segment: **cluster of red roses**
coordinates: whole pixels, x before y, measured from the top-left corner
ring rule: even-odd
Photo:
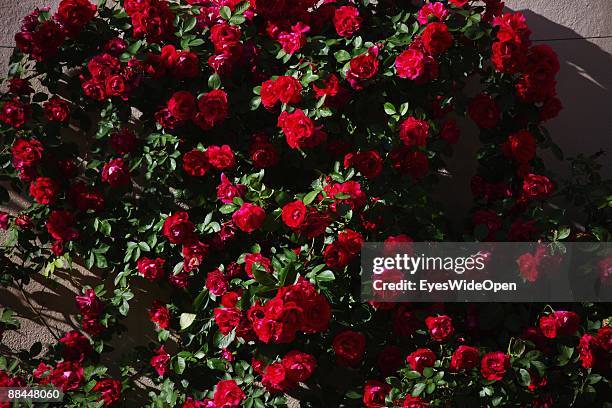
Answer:
[[[0,120],[10,136],[6,166],[38,205],[16,217],[0,212],[0,228],[49,233],[55,257],[68,252],[83,258],[109,254],[98,266],[119,274],[116,284],[135,271],[145,279],[207,297],[205,306],[174,320],[181,302],[156,300],[147,310],[162,343],[170,330],[191,339],[177,353],[164,343],[145,357],[151,369],[168,383],[204,362],[213,366],[217,354],[229,370],[207,395],[194,388],[177,390],[183,408],[232,408],[244,403],[261,406],[265,387],[266,403],[308,381],[317,381],[330,346],[338,367],[363,374],[351,386],[359,388],[365,407],[381,408],[389,397],[403,407],[425,407],[437,394],[388,384],[380,379],[414,370],[423,376],[442,368],[449,382],[466,374],[492,383],[505,380],[511,385],[511,354],[482,347],[469,332],[477,328],[478,308],[467,306],[465,315],[451,313],[442,305],[420,308],[415,305],[387,303],[357,304],[352,293],[358,274],[355,262],[365,239],[410,243],[414,238],[439,239],[445,235],[428,223],[438,216],[408,201],[430,202],[415,186],[440,165],[440,156],[461,138],[457,122],[451,115],[465,100],[466,113],[493,142],[488,152],[510,169],[502,179],[496,171],[481,171],[470,185],[480,207],[472,215],[473,225],[487,227],[482,240],[541,238],[543,227],[527,212],[551,195],[556,185],[543,173],[536,150],[540,140],[539,125],[560,112],[554,84],[560,64],[549,46],[532,46],[525,20],[519,13],[502,15],[502,1],[486,0],[484,9],[467,7],[469,0],[429,1],[419,8],[390,0],[379,1],[399,14],[394,18],[367,2],[317,2],[313,0],[188,0],[180,5],[162,0],[123,0],[123,12],[101,13],[88,0],[63,0],[53,18],[45,8],[27,16],[16,39],[23,58],[78,68],[73,104],[55,94],[39,106],[28,80],[11,78],[8,96],[1,101]],[[109,303],[90,288],[76,298],[84,335],[72,330],[60,340],[61,362],[43,361],[33,371],[33,381],[71,391],[84,389],[109,405],[119,401],[124,383],[104,376],[86,385],[86,367],[111,334],[112,309],[132,294],[124,283]],[[605,368],[609,362],[611,330],[608,325],[577,336],[585,319],[567,310],[540,316],[539,325],[516,335],[552,357],[557,336],[576,344],[583,368]],[[465,78],[482,70],[467,58],[455,78],[455,58],[467,46],[493,62],[486,74],[509,83],[525,112],[502,106],[506,96],[496,86],[473,97],[458,96]],[[93,149],[84,157],[67,148],[62,130],[79,122],[82,106],[103,111]],[[525,279],[535,278],[540,259],[537,253],[518,262]],[[545,386],[548,377],[529,369],[529,391]],[[94,21],[100,44],[78,38]],[[25,384],[25,379],[0,372],[0,385]],[[386,333],[390,330],[399,339],[409,339],[414,347],[408,351]],[[73,47],[85,60],[73,61],[61,50]],[[255,377],[240,377],[236,368],[244,362]],[[382,332],[367,331],[369,320],[385,325]],[[299,276],[282,280],[280,273],[298,269]],[[472,36],[462,25],[483,32]],[[377,370],[369,367],[370,357],[376,357]],[[98,232],[103,221],[109,225],[104,234]],[[534,404],[549,404],[534,394]],[[128,117],[133,107],[143,116]],[[208,342],[222,340],[217,351]],[[160,137],[176,142],[158,145]],[[369,318],[355,317],[364,309]],[[131,20],[131,35],[123,32]],[[320,284],[332,278],[341,283]]]
[[[327,328],[331,317],[331,308],[326,298],[317,292],[313,285],[308,281],[301,279],[298,283],[280,288],[274,298],[263,304],[255,303],[244,313],[236,307],[239,294],[232,292],[224,293],[221,302],[222,308],[215,308],[214,313],[215,320],[222,334],[229,334],[235,327],[238,336],[247,339],[257,338],[264,343],[289,343],[293,342],[298,332],[309,334],[324,332]]]

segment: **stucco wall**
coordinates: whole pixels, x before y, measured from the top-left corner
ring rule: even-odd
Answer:
[[[584,39],[584,37],[600,37],[612,35],[612,0],[506,0],[506,4],[510,9],[523,12],[531,26],[534,40],[546,40],[558,53],[562,65],[558,89],[565,108],[560,117],[550,122],[548,126],[555,139],[570,156],[579,152],[592,153],[602,148],[612,152],[612,38],[598,38]],[[76,311],[72,298],[81,282],[95,282],[97,278],[89,272],[79,270],[58,277],[56,282],[50,285],[43,277],[36,277],[25,289],[29,300],[19,291],[8,292],[0,288],[0,303],[19,310],[23,328],[19,331],[6,333],[2,343],[12,349],[27,348],[36,341],[53,342],[54,336],[70,328],[70,318]],[[13,34],[19,29],[21,18],[35,7],[49,5],[54,9],[60,0],[0,0],[0,78],[5,71],[10,49],[14,43]],[[148,304],[154,295],[144,289],[139,297],[144,296],[149,299],[134,306],[135,310],[130,315],[130,325],[140,326],[143,334],[153,334],[143,304]],[[465,167],[464,163],[454,162],[450,170],[454,175],[448,184],[449,191],[456,189],[465,192],[474,168]],[[470,197],[453,195],[452,206],[454,212],[461,212],[469,207]],[[134,341],[123,339],[118,342],[118,354],[128,353],[134,346]],[[608,159],[605,171],[607,175],[612,177],[612,160]],[[475,129],[468,127],[466,137],[475,137]],[[459,149],[468,154],[473,148],[467,144]],[[563,167],[551,160],[551,166],[562,171]],[[19,203],[15,202],[13,208],[19,208]],[[141,339],[144,344],[149,339]]]

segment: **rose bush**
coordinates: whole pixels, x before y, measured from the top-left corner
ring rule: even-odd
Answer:
[[[50,383],[66,392],[65,407],[119,405],[139,377],[150,376],[157,388],[137,406],[232,407],[285,406],[289,393],[306,406],[596,406],[603,404],[610,366],[611,333],[607,305],[465,304],[370,304],[359,301],[359,252],[363,241],[405,242],[447,240],[608,240],[610,184],[597,175],[597,163],[583,155],[572,161],[572,182],[555,181],[539,155],[546,149],[562,154],[542,124],[557,115],[562,107],[555,91],[559,62],[550,46],[531,43],[529,29],[521,13],[503,14],[500,0],[419,2],[389,0],[344,2],[304,0],[125,0],[121,2],[62,0],[56,13],[38,8],[23,19],[9,71],[8,88],[0,103],[1,175],[13,191],[29,196],[33,204],[18,214],[0,212],[0,227],[6,231],[2,284],[27,281],[29,274],[41,272],[51,278],[55,270],[79,262],[99,274],[100,286],[84,287],[74,306],[82,330],[68,332],[44,354],[38,347],[0,357],[0,386]],[[476,158],[478,169],[466,191],[473,193],[475,206],[460,232],[453,228],[433,193],[456,144],[464,141],[457,120],[464,116],[478,126],[481,146]],[[138,287],[148,279],[168,294],[147,307],[158,340],[109,368],[103,362],[112,342],[123,335],[145,336],[122,326]],[[561,194],[582,207],[584,229],[569,228],[562,210],[548,202]],[[522,276],[533,280],[541,258],[521,259]],[[0,334],[18,324],[9,310],[1,310]],[[602,283],[610,283],[610,262],[601,262]],[[14,268],[8,258],[31,266]]]

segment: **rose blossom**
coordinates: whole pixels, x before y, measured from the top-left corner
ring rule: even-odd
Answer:
[[[191,221],[189,221],[189,215],[185,212],[179,212],[169,215],[164,222],[162,231],[164,236],[173,244],[182,244],[193,236],[195,227]]]
[[[332,347],[337,358],[337,362],[339,365],[352,366],[356,366],[362,361],[365,350],[366,342],[365,336],[361,333],[350,330],[345,330],[335,336],[332,343]]]
[[[478,348],[464,345],[460,345],[454,352],[451,358],[450,367],[449,367],[451,371],[456,372],[465,370],[468,371],[478,366],[479,360],[479,353]]]
[[[96,385],[92,389],[93,392],[99,392],[101,395],[101,400],[104,401],[104,406],[107,407],[114,404],[120,400],[121,398],[122,385],[120,381],[114,379],[106,378],[96,382]]]
[[[160,280],[165,275],[164,268],[165,260],[162,258],[150,259],[146,257],[140,257],[137,262],[137,268],[139,273],[149,281],[153,281]]]
[[[407,356],[407,361],[412,370],[422,373],[424,368],[429,367],[433,367],[436,360],[436,356],[430,349],[424,348],[419,348]]]
[[[355,32],[359,30],[360,24],[362,23],[363,19],[359,16],[359,12],[357,8],[352,6],[342,6],[336,9],[333,19],[333,23],[336,30],[339,35],[346,38],[349,38],[354,35]]]
[[[299,228],[303,223],[306,218],[307,211],[306,207],[300,199],[295,201],[287,204],[283,207],[282,212],[282,220],[288,227],[293,228]]]
[[[159,349],[155,350],[155,355],[150,359],[150,363],[151,367],[153,367],[156,372],[160,377],[164,377],[169,365],[170,360],[170,356],[164,349],[163,344]]]
[[[245,232],[250,233],[261,228],[265,220],[266,215],[264,210],[259,206],[249,203],[245,203],[232,215],[232,219],[238,228]]]
[[[449,316],[444,315],[435,317],[431,316],[427,317],[425,321],[427,327],[433,340],[440,342],[447,340],[454,331],[452,320]]]
[[[505,375],[506,371],[510,366],[510,360],[508,355],[502,352],[492,352],[486,354],[481,361],[481,373],[486,380],[502,380]]]

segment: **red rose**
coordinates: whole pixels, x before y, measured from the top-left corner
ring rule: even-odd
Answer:
[[[208,255],[209,251],[209,247],[208,245],[198,241],[190,241],[184,245],[182,250],[182,254],[184,258],[183,268],[185,272],[189,272],[193,270],[198,268],[202,263],[204,258]]]
[[[286,104],[296,104],[300,102],[301,98],[301,93],[303,88],[299,80],[291,76],[279,76],[274,82],[274,91],[278,99],[281,103]]]
[[[53,210],[50,214],[46,224],[46,228],[49,233],[55,240],[62,242],[76,240],[79,236],[79,232],[74,227],[76,220],[72,212],[64,210]]]
[[[100,316],[103,310],[104,306],[95,293],[94,289],[86,289],[83,295],[74,297],[81,315],[85,318],[96,318]]]
[[[349,229],[346,229],[338,234],[338,239],[327,246],[324,250],[323,254],[326,265],[334,269],[339,269],[343,268],[349,264],[351,260],[355,258],[359,253],[361,249],[361,245],[363,241],[363,237],[358,233]]]
[[[150,360],[150,364],[155,370],[159,376],[163,377],[167,371],[170,360],[170,356],[164,349],[163,344],[159,349],[155,350],[155,354]]]
[[[415,80],[421,77],[425,72],[426,67],[425,62],[425,56],[421,51],[414,49],[408,49],[400,54],[395,61],[395,65],[398,77]],[[442,3],[434,3],[438,5]]]
[[[34,167],[41,161],[44,149],[40,141],[34,138],[28,140],[20,138],[15,140],[11,149],[13,166],[18,170]]]
[[[125,97],[128,89],[128,85],[127,85],[123,76],[119,75],[112,75],[106,79],[105,84],[105,92],[107,96],[114,97]]]
[[[307,208],[301,200],[297,200],[285,205],[282,210],[282,220],[288,227],[293,228],[299,228],[303,223],[306,218]]]
[[[65,336],[58,341],[63,344],[62,357],[67,361],[83,362],[83,360],[90,356],[93,352],[93,348],[89,340],[75,329],[63,335]]]
[[[407,395],[403,401],[402,406],[402,408],[428,408],[430,405],[419,397],[414,397],[411,395]]]
[[[104,406],[107,407],[118,402],[121,398],[122,385],[120,381],[113,379],[108,378],[97,381],[95,386],[92,389],[93,392],[97,392],[101,394],[101,400],[104,401]]]
[[[427,137],[429,133],[429,123],[411,116],[401,123],[399,133],[400,131],[400,138],[407,147],[425,146]]]
[[[296,386],[296,384],[290,381],[287,377],[287,371],[282,363],[274,363],[267,366],[262,377],[262,383],[269,391],[273,392],[278,391],[285,392]]]
[[[77,181],[70,188],[67,194],[68,199],[74,207],[75,206],[78,210],[85,211],[90,210],[99,211],[104,208],[105,202],[103,194],[98,190],[88,188],[83,182]]]
[[[294,383],[303,382],[307,381],[313,373],[317,365],[317,361],[312,355],[295,350],[288,352],[282,359],[281,363],[285,369],[288,380]]]
[[[244,258],[245,267],[245,271],[249,277],[253,278],[253,264],[257,263],[257,264],[267,272],[269,272],[271,267],[271,263],[270,259],[265,257],[259,253],[253,254],[246,254]]]
[[[150,259],[146,257],[140,257],[137,262],[137,268],[140,274],[148,280],[153,281],[159,280],[163,278],[165,274],[164,269],[165,260],[162,258]]]
[[[332,343],[332,347],[337,358],[337,364],[345,366],[357,366],[362,360],[364,355],[366,344],[365,336],[361,333],[350,330],[345,330],[335,336]]]
[[[455,144],[458,142],[460,135],[460,130],[456,120],[450,119],[443,123],[440,133],[440,137],[447,142],[451,144]]]
[[[422,373],[424,368],[429,367],[433,367],[436,360],[436,355],[430,349],[424,348],[419,348],[407,356],[406,360],[413,371],[418,371],[416,372]]]
[[[432,339],[439,342],[447,340],[454,331],[452,320],[449,316],[443,315],[435,317],[430,316],[426,318],[425,322],[428,329],[430,333]]]
[[[278,34],[277,39],[281,46],[284,52],[291,55],[298,51],[306,45],[307,39],[305,34],[310,31],[310,27],[301,22],[297,22],[296,24],[292,25],[290,31],[283,31]]]
[[[154,1],[150,2],[146,2],[138,10],[130,14],[132,20],[133,32],[133,37],[136,38],[146,37],[149,43],[161,42],[172,37],[175,30],[174,23],[174,15],[170,9],[168,3],[164,1]]]
[[[205,286],[213,295],[217,296],[221,296],[227,291],[228,287],[228,283],[225,278],[223,274],[220,270],[216,269],[216,270],[209,272],[206,277],[206,282]]]
[[[326,137],[325,133],[316,127],[313,121],[300,109],[296,109],[294,112],[290,113],[283,111],[278,119],[278,125],[282,130],[286,138],[287,144],[294,149],[313,148],[322,142]]]
[[[431,16],[441,22],[445,20],[449,13],[445,7],[443,3],[437,3],[428,3],[424,5],[419,11],[417,19],[421,25],[427,25]]]
[[[45,116],[48,121],[57,122],[65,122],[69,120],[70,114],[70,108],[68,102],[56,96],[51,97],[43,106],[45,112]]]
[[[236,160],[233,152],[229,145],[224,145],[222,146],[209,146],[206,152],[207,157],[210,164],[215,168],[220,170],[224,170],[229,169],[235,166]]]
[[[91,79],[86,81],[82,84],[82,88],[85,95],[90,98],[99,101],[103,101],[106,97],[106,88],[105,83],[99,80],[95,79]]]
[[[163,225],[163,234],[172,244],[182,244],[192,238],[194,233],[194,225],[189,219],[188,213],[184,212],[177,212],[167,217]]]
[[[28,106],[18,100],[16,97],[15,99],[8,101],[4,102],[0,111],[0,121],[6,124],[15,128],[20,128],[26,123],[28,111]]]
[[[468,0],[450,0],[451,3],[458,7],[462,7],[470,1]]]
[[[172,115],[179,121],[184,121],[193,119],[196,112],[196,102],[194,96],[190,92],[186,91],[179,91],[174,93],[170,99],[167,104],[167,108]]]
[[[9,92],[17,95],[24,96],[30,95],[34,91],[30,84],[29,80],[15,77],[10,79],[9,84]]]
[[[94,18],[97,9],[98,8],[87,0],[62,0],[59,5],[55,18],[67,32],[69,36],[74,36],[80,32],[88,22]]]
[[[383,408],[387,406],[386,402],[386,398],[387,394],[391,391],[391,386],[385,383],[375,380],[369,380],[364,384],[363,397],[363,403],[366,408]]]
[[[500,110],[494,99],[490,96],[486,94],[481,94],[473,98],[468,107],[468,115],[479,127],[487,129],[494,128],[498,122],[500,117]]]
[[[502,352],[492,352],[486,354],[481,361],[481,373],[486,380],[502,380],[505,375],[506,371],[510,366],[510,360],[508,355]]]
[[[359,90],[363,89],[365,81],[373,78],[378,71],[378,60],[376,56],[368,52],[360,55],[351,59],[346,77],[353,89]]]
[[[238,228],[245,232],[249,233],[261,228],[265,220],[266,215],[264,210],[259,206],[249,203],[245,203],[232,215],[232,219]]]
[[[453,43],[453,35],[448,31],[448,27],[444,23],[438,22],[434,22],[429,24],[428,24],[422,34],[422,37],[425,49],[434,56],[441,54],[447,50]]]
[[[214,46],[216,51],[221,52],[228,48],[230,48],[241,42],[240,41],[241,35],[241,31],[239,26],[232,25],[225,23],[217,24],[212,27],[210,31],[210,39]]]
[[[467,371],[471,370],[477,366],[479,362],[479,352],[477,348],[469,346],[461,345],[456,349],[451,358],[450,366],[449,367],[452,372],[456,372],[465,370]]]
[[[35,199],[37,203],[45,205],[49,205],[55,203],[57,196],[59,192],[59,186],[57,182],[50,178],[46,177],[39,177],[30,184],[29,191],[31,196]]]
[[[391,152],[390,158],[392,162],[393,167],[401,173],[410,175],[415,180],[425,177],[429,171],[429,160],[425,153],[418,151],[410,151],[408,147],[402,146],[401,148],[395,149]]]
[[[155,300],[152,305],[148,312],[150,320],[155,323],[158,329],[167,329],[170,325],[170,312],[167,306],[159,301]]]
[[[266,109],[270,110],[278,103],[279,99],[278,94],[276,88],[276,80],[271,79],[262,83],[260,94],[262,103]]]
[[[190,78],[195,78],[199,75],[200,69],[198,54],[190,51],[179,51],[171,54],[168,62],[171,73],[174,77],[179,79]]]
[[[38,384],[45,385],[49,384],[51,380],[50,375],[53,369],[53,367],[42,362],[41,361],[33,372],[33,378]],[[1,379],[0,383],[2,383]],[[1,378],[1,373],[0,376]]]
[[[342,37],[349,38],[355,34],[359,29],[363,19],[359,16],[359,12],[357,8],[352,6],[340,6],[335,12],[333,19],[333,23],[337,33]]]
[[[553,314],[541,317],[539,323],[540,328],[545,337],[550,338],[555,338],[559,335],[572,335],[579,330],[580,318],[575,312],[567,311],[555,311]]]
[[[130,174],[128,166],[126,162],[121,158],[116,158],[104,164],[101,177],[102,181],[107,183],[113,188],[121,187],[130,184]]]
[[[107,53],[102,53],[94,56],[87,64],[87,68],[93,79],[103,81],[107,78],[115,74],[118,74],[121,68],[121,63],[118,58],[111,55]]]
[[[228,98],[225,91],[216,89],[218,90],[213,90],[201,96],[198,102],[198,106],[199,112],[196,116],[196,124],[205,130],[211,129],[217,124],[222,122],[227,118],[229,110],[228,105]]]
[[[254,166],[258,168],[267,168],[275,166],[279,160],[279,155],[273,144],[269,142],[266,136],[260,134],[254,136],[252,145],[250,146],[249,153]]]
[[[506,155],[519,163],[527,163],[535,157],[536,151],[536,141],[532,134],[526,130],[520,131],[510,135],[502,147],[503,150]]]
[[[182,158],[184,171],[191,176],[198,177],[203,177],[210,168],[210,164],[208,161],[208,157],[207,153],[199,150],[193,150],[184,154]]]
[[[345,168],[353,167],[359,171],[363,176],[369,179],[373,179],[379,176],[383,169],[383,160],[379,153],[375,150],[369,150],[367,151],[363,151],[352,153],[348,153],[344,158],[344,164]]]
[[[231,332],[240,322],[241,318],[241,314],[239,310],[235,308],[227,308],[214,308],[214,316],[215,322],[219,328],[220,332],[225,335]]]
[[[109,140],[110,145],[117,154],[121,155],[125,155],[130,153],[135,150],[137,143],[136,136],[133,132],[129,130],[124,128],[112,133]]]
[[[9,214],[3,211],[0,211],[0,230],[6,230],[8,229],[9,221]]]
[[[213,398],[214,406],[221,408],[238,408],[246,397],[245,393],[241,389],[234,380],[222,380],[217,383]]]
[[[529,199],[540,200],[549,197],[552,192],[554,188],[553,184],[546,176],[533,174],[528,174],[524,177],[522,188],[524,196]]]
[[[246,186],[242,184],[237,184],[231,183],[227,177],[223,172],[221,175],[221,183],[217,187],[217,198],[225,204],[233,203],[234,198],[242,198],[246,192]]]
[[[539,116],[540,120],[544,122],[557,117],[563,108],[561,101],[556,97],[551,97],[546,99],[540,109]]]
[[[72,361],[63,361],[58,363],[55,369],[50,374],[51,383],[64,392],[77,390],[82,384],[84,380],[84,371],[80,363]]]

